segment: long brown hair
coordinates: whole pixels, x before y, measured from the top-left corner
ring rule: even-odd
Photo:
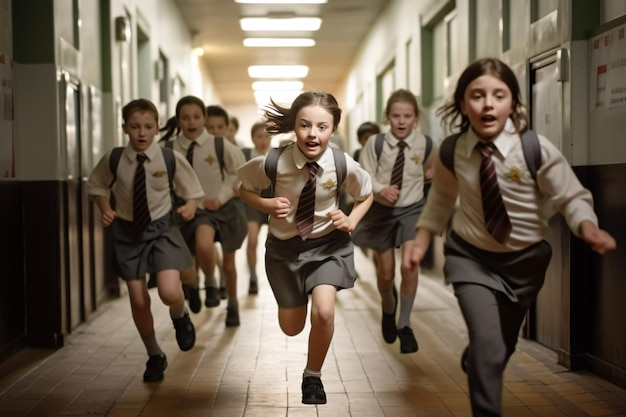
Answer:
[[[264,117],[266,120],[266,131],[272,135],[291,132],[295,130],[295,120],[298,113],[302,108],[312,106],[320,106],[329,112],[333,117],[333,131],[337,131],[336,130],[341,118],[341,110],[335,97],[331,93],[310,91],[300,94],[293,102],[290,108],[280,106],[271,99],[269,105],[265,106],[264,111]]]

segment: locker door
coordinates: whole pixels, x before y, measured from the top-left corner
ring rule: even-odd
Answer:
[[[553,250],[553,256],[546,275],[546,280],[535,305],[530,314],[528,323],[529,337],[554,350],[558,350],[560,345],[562,299],[568,296],[569,280],[569,232],[566,225],[561,216],[557,214],[550,222],[550,229],[546,237]],[[532,63],[530,76],[531,86],[531,124],[533,129],[553,142],[558,149],[563,150],[562,95],[562,85],[558,80],[556,54],[549,54],[546,58]]]

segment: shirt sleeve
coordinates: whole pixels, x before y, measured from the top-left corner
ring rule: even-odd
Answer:
[[[347,174],[342,186],[343,190],[347,193],[356,201],[364,201],[372,192],[372,182],[370,174],[364,169],[353,158],[346,154],[347,170]]]
[[[271,181],[267,176],[264,169],[265,156],[259,156],[252,159],[238,168],[238,176],[241,181],[241,184],[245,190],[259,194],[270,185]]]
[[[377,195],[381,190],[390,184],[378,182],[376,179],[376,175],[378,167],[378,160],[375,149],[376,135],[372,135],[368,140],[362,150],[359,157],[359,162],[362,168],[370,174],[371,180],[372,192]],[[385,145],[383,139],[383,148]]]
[[[110,191],[109,186],[113,180],[113,176],[109,168],[109,161],[111,152],[110,151],[102,157],[92,171],[87,182],[86,187],[87,192],[90,198],[93,199],[98,196],[102,196],[110,199]]]
[[[245,156],[239,147],[224,139],[224,180],[218,196],[219,201],[224,204],[234,197],[235,193],[234,190],[239,187],[240,183],[239,177],[237,173],[237,169],[246,162]]]
[[[200,199],[204,197],[204,192],[199,180],[195,172],[184,155],[175,150],[173,150],[176,160],[176,171],[173,179],[174,189],[177,195],[185,200],[196,199]]]

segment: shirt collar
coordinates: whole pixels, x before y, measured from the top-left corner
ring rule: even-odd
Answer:
[[[417,139],[416,129],[413,129],[409,135],[403,141],[407,144],[407,148],[410,149],[414,147],[416,143]],[[387,132],[386,139],[391,147],[393,148],[397,147],[400,140],[395,137],[391,132]]]
[[[146,150],[142,152],[138,152],[129,144],[127,145],[126,150],[126,154],[131,161],[137,160],[137,153],[143,153],[147,156],[149,161],[153,160],[154,156],[160,147],[155,139]]]
[[[498,136],[491,141],[499,152],[506,158],[515,140],[518,135],[515,131],[514,125],[510,117],[506,122],[504,128]],[[466,147],[464,151],[467,157],[469,157],[479,141],[482,141],[471,127],[467,130]]]
[[[203,130],[201,134],[194,140],[192,140],[188,138],[183,134],[180,135],[180,141],[181,147],[185,150],[187,150],[191,144],[194,141],[200,146],[207,142],[212,135],[209,134],[207,130],[203,128]]]

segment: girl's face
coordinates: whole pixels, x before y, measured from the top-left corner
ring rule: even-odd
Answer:
[[[202,110],[198,105],[192,104],[185,104],[180,109],[178,120],[178,124],[184,136],[191,140],[194,140],[200,136],[204,129],[204,116]]]
[[[262,126],[261,128],[257,128],[254,132],[252,136],[252,141],[255,147],[256,151],[262,154],[266,154],[270,147],[271,139],[270,135],[265,130]]]
[[[334,131],[333,126],[334,120],[332,114],[322,107],[315,105],[304,107],[299,110],[296,116],[294,133],[295,131],[297,145],[303,154],[309,159],[315,159],[325,150]]]
[[[123,125],[123,130],[129,137],[131,147],[137,152],[140,153],[146,151],[153,142],[159,130],[157,121],[154,114],[152,112],[140,111],[136,111],[131,114]]]
[[[508,86],[501,80],[491,75],[482,75],[471,82],[464,91],[464,100],[460,103],[462,114],[468,117],[470,125],[479,137],[485,140],[490,140],[498,136],[505,126],[507,120],[513,111],[513,101],[512,94]]]
[[[411,103],[405,102],[394,102],[390,107],[387,116],[387,118],[390,123],[393,136],[400,140],[406,139],[412,132],[417,122],[417,115],[414,107]]]
[[[226,132],[228,125],[226,120],[221,116],[207,116],[206,118],[205,127],[209,133],[215,136],[226,136]]]

